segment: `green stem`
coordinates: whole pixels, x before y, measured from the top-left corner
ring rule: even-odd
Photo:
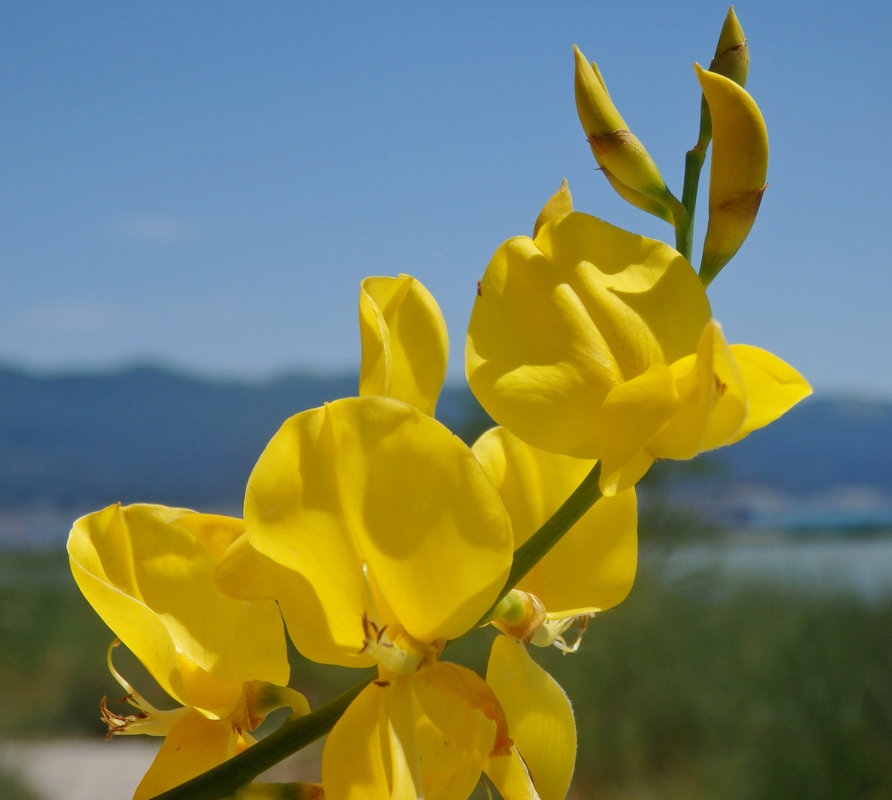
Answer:
[[[370,676],[317,710],[301,718],[287,721],[276,731],[235,757],[185,783],[157,796],[154,800],[221,800],[228,797],[275,764],[329,732],[356,696],[370,683],[374,676]],[[600,460],[557,511],[515,552],[509,576],[497,600],[481,619],[479,624],[484,624],[501,599],[554,547],[561,538],[591,507],[602,496],[599,488]]]
[[[684,179],[681,203],[685,210],[684,216],[676,216],[676,248],[688,261],[692,261],[693,231],[696,206],[701,173],[708,147],[712,137],[711,117],[705,99],[701,98],[701,110],[698,140],[695,146],[686,153]]]
[[[374,679],[375,675],[371,675],[317,710],[305,716],[285,722],[274,732],[243,752],[212,769],[168,791],[156,796],[155,800],[219,800],[227,797],[268,769],[309,744],[328,733],[357,695]]]

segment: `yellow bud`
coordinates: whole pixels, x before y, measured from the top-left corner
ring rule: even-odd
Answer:
[[[595,64],[589,63],[579,49],[574,46],[576,68],[575,79],[575,93],[578,114],[596,160],[611,184],[623,198],[634,205],[672,223],[672,209],[678,207],[678,202],[668,189],[656,165],[642,144],[628,128],[611,100],[605,84]]]
[[[560,187],[544,205],[537,218],[534,226],[533,237],[537,235],[540,228],[546,223],[552,219],[562,216],[573,211],[573,203],[567,180],[563,179]]]
[[[701,279],[706,286],[738,250],[747,236],[755,219],[766,184],[768,157],[767,129],[760,111],[754,100],[743,88],[727,77],[694,66],[711,115],[714,141],[710,177],[709,200],[709,219],[700,270]]]
[[[749,65],[749,52],[746,38],[732,6],[729,8],[709,70],[729,78],[742,87],[745,87]]]
[[[543,604],[536,596],[529,593],[514,589],[503,598],[495,610],[495,618],[491,620],[494,627],[511,637],[529,643],[546,620],[546,610]]]

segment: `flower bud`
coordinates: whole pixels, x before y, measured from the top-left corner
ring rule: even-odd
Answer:
[[[610,183],[623,198],[632,204],[671,223],[673,219],[672,209],[679,204],[667,187],[656,165],[642,144],[629,129],[611,100],[596,64],[588,62],[579,49],[574,46],[576,67],[575,80],[575,93],[578,114],[595,158]]]
[[[546,611],[544,605],[536,596],[529,593],[514,589],[503,598],[495,610],[495,616],[492,620],[493,626],[508,636],[529,643],[546,620]]]
[[[710,177],[709,200],[709,218],[700,270],[701,279],[706,286],[739,249],[753,225],[766,185],[768,158],[767,130],[760,110],[750,95],[731,79],[694,65],[711,115],[714,141]]]
[[[710,64],[709,71],[725,76],[732,80],[741,87],[745,87],[749,65],[749,52],[746,38],[732,6],[729,10],[723,25],[713,60]]]

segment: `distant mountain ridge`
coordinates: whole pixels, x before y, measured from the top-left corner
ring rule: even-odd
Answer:
[[[330,400],[357,395],[356,376],[292,373],[263,382],[220,381],[193,377],[158,367],[134,367],[106,374],[74,374],[40,377],[0,368],[0,509],[42,505],[70,508],[95,508],[114,502],[153,502],[190,507],[239,506],[247,477],[268,440],[287,417]],[[454,430],[480,411],[469,392],[445,389],[437,414]]]
[[[0,368],[0,509],[42,506],[89,510],[114,502],[155,502],[201,508],[239,506],[248,474],[267,441],[289,415],[338,398],[357,394],[356,376],[296,373],[257,383],[201,379],[154,367],[135,367],[107,374],[40,377]],[[712,455],[721,468],[722,485],[758,484],[799,497],[841,486],[869,487],[892,496],[892,402],[828,397],[811,398],[770,427]],[[466,387],[444,389],[437,417],[469,441],[490,423]]]

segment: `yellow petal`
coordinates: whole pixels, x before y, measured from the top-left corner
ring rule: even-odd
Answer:
[[[637,559],[637,503],[634,489],[629,489],[599,500],[570,530],[546,557],[516,586],[540,599],[551,616],[567,617],[611,608],[626,597],[634,581]],[[503,428],[494,428],[482,435],[472,448],[499,492],[511,518],[515,547],[520,547],[560,506],[589,472],[594,462],[544,452],[522,442]]]
[[[736,344],[730,346],[745,382],[749,405],[747,417],[733,438],[728,443],[740,440],[754,430],[761,428],[778,418],[798,402],[811,394],[812,390],[807,381],[794,369],[776,356],[762,349],[748,345]]]
[[[701,331],[711,316],[703,286],[686,260],[666,244],[628,233],[589,216],[575,212],[545,224],[534,242],[524,238],[509,239],[496,253],[485,273],[471,318],[466,349],[467,380],[481,404],[495,420],[523,440],[543,450],[584,458],[599,458],[599,440],[590,421],[612,389],[658,365],[666,365],[695,351]]]
[[[158,754],[137,788],[133,800],[146,800],[175,787],[222,763],[237,753],[238,737],[229,721],[210,720],[193,710],[189,710],[172,728],[164,740]]]
[[[701,452],[724,445],[736,433],[746,416],[747,402],[746,390],[741,373],[716,321],[711,321],[704,329],[696,354],[679,360],[670,367],[675,377],[679,401],[677,411],[670,423],[647,448],[654,457],[689,459]]]
[[[413,676],[413,686],[420,709],[437,729],[458,743],[465,754],[476,763],[478,774],[487,758],[507,756],[512,745],[504,712],[492,688],[471,670],[456,664],[437,661]]]
[[[536,789],[543,800],[563,800],[569,788],[574,769],[576,752],[576,734],[575,723],[570,703],[566,695],[554,679],[531,659],[525,646],[507,636],[498,636],[494,641],[487,672],[487,682],[493,689],[506,715],[511,736],[532,777]]]
[[[533,238],[537,235],[539,230],[544,224],[552,219],[562,216],[573,211],[572,197],[568,186],[567,179],[563,179],[560,187],[547,202],[542,209],[534,225]]]
[[[507,576],[512,550],[510,523],[500,499],[470,450],[439,423],[403,402],[377,397],[343,399],[289,419],[267,446],[248,482],[246,516],[251,543],[264,558],[297,649],[313,660],[350,665],[369,663],[368,656],[358,654],[363,645],[362,615],[375,619],[378,611],[393,637],[402,629],[421,643],[459,636],[471,627],[495,599]]]
[[[240,704],[243,683],[254,679],[286,684],[289,673],[280,616],[274,602],[243,603],[224,598],[213,590],[212,578],[216,563],[212,554],[242,529],[239,521],[158,506],[137,505],[125,507],[116,505],[77,520],[69,538],[68,548],[73,575],[88,601],[116,634],[142,662],[162,687],[182,704],[202,709],[212,715],[225,716]],[[212,704],[205,707],[198,695]]]
[[[362,351],[359,394],[391,397],[404,401],[432,417],[445,376],[448,357],[448,338],[444,318],[434,298],[419,281],[407,274],[396,277],[369,277],[362,281],[359,304]]]
[[[230,545],[219,560],[214,573],[213,584],[216,591],[226,597],[237,600],[253,600],[262,599],[275,600],[274,589],[258,555],[251,545],[247,535],[243,534]]]
[[[387,688],[371,684],[353,701],[328,735],[322,757],[322,780],[326,800],[366,800],[391,797],[389,776],[385,766],[385,754],[381,727],[382,719],[386,723],[384,699]]]
[[[711,163],[709,201],[710,212],[701,265],[701,275],[706,285],[740,248],[754,223],[766,184],[768,161],[768,143],[767,130],[760,110],[750,95],[733,80],[694,65],[711,115],[713,135],[713,151]]]
[[[507,756],[490,759],[485,767],[485,771],[502,798],[506,800],[540,800],[540,796],[537,792],[530,774],[516,748],[512,748],[511,753]]]
[[[648,445],[673,417],[678,407],[678,396],[672,370],[664,366],[653,366],[644,373],[619,385],[610,393],[597,413],[594,426],[598,434],[602,465],[600,484],[602,492],[608,496],[635,483],[646,471],[654,459],[645,452]]]
[[[427,800],[466,800],[478,781],[485,758],[480,748],[492,746],[494,724],[481,713],[470,708],[466,697],[442,692],[440,683],[429,685],[418,673],[392,681],[382,680],[366,688],[351,705],[329,735],[322,758],[322,776],[327,800],[365,800],[372,798],[411,800],[422,795]],[[439,726],[424,712],[431,707]],[[487,687],[488,697],[494,697]]]

